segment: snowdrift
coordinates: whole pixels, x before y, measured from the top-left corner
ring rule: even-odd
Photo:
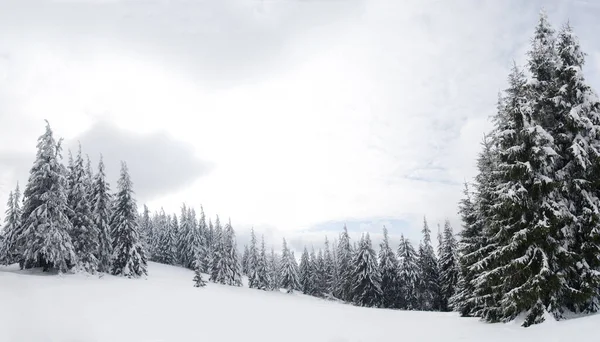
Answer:
[[[218,341],[271,342],[332,342],[465,341],[507,341],[516,342],[597,340],[600,315],[591,316],[559,322],[550,322],[524,329],[517,324],[487,324],[471,318],[460,318],[456,313],[412,312],[358,307],[297,294],[290,294],[224,286],[210,283],[204,288],[193,288],[193,271],[150,262],[148,279],[127,279],[107,275],[95,276],[81,274],[67,275],[50,275],[35,271],[20,271],[16,266],[0,267],[0,341],[13,342],[29,341],[150,342]]]

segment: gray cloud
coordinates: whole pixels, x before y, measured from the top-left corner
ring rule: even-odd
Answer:
[[[161,132],[144,135],[129,132],[103,122],[99,122],[76,138],[67,142],[66,146],[76,152],[78,140],[81,144],[83,152],[89,155],[95,165],[101,153],[106,166],[107,176],[111,182],[113,189],[119,173],[120,161],[126,161],[131,175],[138,201],[143,202],[158,196],[174,192],[190,184],[195,180],[207,174],[212,168],[212,164],[198,158],[191,147]]]
[[[18,2],[4,2],[0,4],[0,37],[12,37],[11,32],[21,32],[28,41],[46,43],[65,48],[76,57],[94,56],[100,52],[116,50],[129,51],[138,54],[142,58],[179,68],[182,73],[195,73],[202,82],[211,82],[211,87],[224,86],[240,81],[262,78],[290,66],[286,50],[296,48],[291,42],[309,30],[342,21],[350,15],[358,15],[363,0],[331,1],[318,2],[290,1],[275,2],[271,1],[226,0],[222,1],[134,1],[86,2],[80,3],[35,1],[26,5]],[[310,52],[303,48],[301,59],[307,58]]]

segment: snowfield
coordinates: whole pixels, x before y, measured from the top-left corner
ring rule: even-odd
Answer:
[[[592,341],[598,338],[599,315],[558,322],[549,322],[524,329],[518,323],[500,324],[487,324],[471,318],[460,318],[456,313],[414,312],[364,308],[323,300],[303,295],[261,291],[253,289],[231,287],[209,283],[205,288],[193,288],[193,271],[150,262],[148,278],[135,280],[105,275],[101,277],[81,274],[56,276],[34,271],[19,271],[17,265],[0,268],[0,342],[36,341],[95,342],[181,342],[185,341],[304,342],[346,342],[355,341],[370,342],[487,341],[531,342],[536,341]]]

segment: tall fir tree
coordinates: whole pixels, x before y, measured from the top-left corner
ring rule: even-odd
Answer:
[[[253,227],[251,230],[251,238],[250,245],[248,248],[246,264],[246,269],[248,277],[248,283],[250,288],[258,288],[260,284],[259,283],[258,265],[259,259],[259,255],[258,248],[255,233]]]
[[[398,251],[398,261],[399,267],[398,271],[399,281],[401,289],[400,294],[400,308],[411,310],[416,310],[421,308],[419,289],[419,284],[421,284],[420,276],[421,276],[419,267],[417,254],[414,248],[408,239],[405,239],[403,235],[401,235]]]
[[[5,222],[2,233],[3,241],[0,247],[0,262],[5,265],[12,264],[19,261],[19,249],[17,243],[19,235],[22,233],[21,214],[20,191],[17,183],[16,190],[10,192],[7,202],[7,207],[6,211]]]
[[[361,239],[351,264],[352,269],[351,274],[352,284],[352,301],[355,305],[371,307],[380,307],[382,299],[381,280],[381,275],[378,268],[376,255],[372,247],[370,237],[367,232]]]
[[[280,261],[273,247],[271,247],[271,251],[268,260],[268,271],[270,280],[269,289],[272,290],[280,290]]]
[[[298,274],[301,291],[305,294],[312,295],[314,294],[314,281],[313,283],[314,278],[312,273],[312,269],[309,255],[308,251],[305,246],[303,252],[301,256],[299,268],[299,274]]]
[[[379,270],[381,274],[381,307],[386,308],[400,308],[400,296],[402,292],[400,285],[399,276],[398,272],[399,268],[398,261],[395,254],[390,246],[388,232],[387,228],[384,225],[383,230],[383,240],[380,245],[379,258]]]
[[[46,122],[46,132],[38,139],[36,159],[30,173],[29,179],[24,192],[24,199],[22,215],[22,232],[17,239],[17,243],[21,268],[42,267],[45,272],[54,269],[60,272],[66,272],[76,264],[77,260],[75,252],[69,232],[72,226],[67,214],[68,209],[66,190],[67,184],[65,167],[60,163],[61,155],[61,142],[56,142],[48,122]]]
[[[556,143],[558,151],[561,157],[556,164],[555,173],[562,196],[566,199],[568,211],[564,239],[571,253],[570,264],[565,268],[567,275],[567,287],[572,289],[564,299],[562,305],[572,312],[598,312],[600,281],[600,231],[597,227],[600,223],[600,201],[598,197],[600,186],[600,104],[597,96],[584,79],[582,70],[585,60],[585,55],[581,50],[577,37],[573,33],[571,26],[567,23],[559,32],[556,46],[558,57],[556,74],[558,94],[554,101],[558,104],[557,115],[560,121],[552,135]]]
[[[345,301],[352,301],[352,281],[351,274],[352,248],[350,244],[350,238],[346,227],[345,225],[342,232],[340,235],[340,239],[338,243],[336,254],[337,254],[338,276],[337,282],[335,285],[335,297]]]
[[[419,247],[419,256],[418,262],[420,270],[420,281],[419,288],[420,298],[422,305],[422,309],[427,311],[438,310],[440,309],[440,295],[438,262],[433,248],[431,244],[431,233],[426,218],[424,218],[422,233],[423,235],[423,240]]]
[[[246,275],[247,277],[249,274],[249,269],[248,265],[250,254],[249,248],[248,245],[244,245],[241,262],[242,266],[242,274]]]
[[[292,253],[289,249],[286,241],[284,237],[283,242],[281,264],[279,268],[279,286],[286,289],[288,293],[291,293],[295,290],[297,290],[301,287],[299,281],[298,272],[295,259]]]
[[[132,182],[129,175],[126,163],[122,161],[121,168],[120,177],[117,184],[117,192],[115,198],[115,205],[110,222],[110,226],[113,239],[113,255],[112,274],[128,277],[138,277],[147,275],[147,262],[145,252],[140,237],[137,216],[137,206],[133,195]]]
[[[81,145],[79,145],[77,154],[69,170],[70,176],[69,175],[70,182],[67,196],[69,209],[68,216],[71,222],[71,228],[70,233],[73,244],[78,260],[78,268],[89,273],[96,273],[99,263],[96,256],[99,248],[99,231],[94,221],[91,206],[91,195],[89,191],[91,187],[91,182],[85,168],[81,150]]]
[[[144,204],[141,217],[139,217],[140,221],[139,223],[141,240],[148,257],[148,259],[152,259],[154,251],[153,250],[152,238],[153,234],[153,228],[152,221],[150,217],[150,213],[148,208],[146,204]]]
[[[109,223],[112,215],[111,208],[112,199],[109,185],[106,180],[102,155],[101,154],[97,172],[93,179],[91,202],[93,220],[98,230],[98,249],[97,253],[98,265],[98,271],[107,273],[110,272],[112,260],[112,240]]]
[[[439,265],[440,273],[440,283],[441,303],[440,307],[441,311],[449,311],[452,309],[451,300],[455,293],[458,281],[459,271],[457,260],[457,244],[450,221],[446,220],[444,225],[443,236],[440,251]]]
[[[258,256],[256,267],[256,288],[262,290],[266,290],[270,289],[271,282],[267,256],[266,253],[266,249],[264,240],[264,236],[261,236],[261,245],[260,250]]]

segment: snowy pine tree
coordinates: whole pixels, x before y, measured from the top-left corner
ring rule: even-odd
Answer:
[[[388,230],[384,225],[383,234],[384,239],[380,245],[379,258],[379,270],[381,274],[381,290],[382,294],[381,299],[381,307],[386,308],[399,308],[400,304],[400,300],[399,296],[401,295],[402,291],[400,284],[398,272],[399,268],[398,261],[395,254],[389,244]]]
[[[279,259],[276,254],[274,249],[272,246],[271,251],[268,260],[268,272],[270,281],[269,288],[271,290],[279,290],[280,286],[280,264]]]
[[[112,197],[111,197],[109,185],[106,181],[105,176],[103,159],[101,155],[98,167],[98,172],[93,178],[91,203],[93,220],[98,230],[98,250],[96,256],[98,260],[98,271],[107,273],[110,272],[112,260],[112,240],[109,223],[112,215],[111,208]]]
[[[247,273],[248,277],[248,283],[250,288],[259,288],[259,278],[258,269],[259,255],[257,243],[253,227],[251,230],[251,238],[250,245],[248,248],[246,264]]]
[[[312,269],[309,254],[307,248],[305,247],[301,256],[301,259],[299,267],[299,275],[298,273],[299,278],[300,288],[303,293],[310,295],[314,295],[314,278],[312,273]]]
[[[352,278],[351,276],[352,248],[350,244],[350,238],[346,227],[345,225],[343,231],[340,235],[340,239],[338,243],[336,254],[337,254],[337,262],[339,273],[337,283],[335,285],[336,290],[334,296],[345,301],[352,301]]]
[[[110,223],[111,235],[113,239],[113,253],[112,274],[130,277],[138,277],[147,275],[147,264],[145,252],[140,237],[137,216],[137,206],[133,194],[132,183],[129,176],[126,164],[122,161],[120,176],[117,186],[117,192],[115,198],[115,204]]]
[[[282,251],[281,264],[279,268],[279,287],[286,289],[289,294],[301,287],[299,281],[298,272],[295,259],[293,255],[289,249],[288,249],[286,241],[284,237]]]
[[[68,216],[71,222],[71,228],[70,233],[73,244],[78,260],[78,268],[89,273],[95,273],[98,268],[99,263],[96,256],[99,249],[99,231],[93,219],[89,189],[91,188],[91,182],[85,168],[80,145],[77,154],[69,171],[70,175],[69,177],[70,181],[67,198],[69,207]]]
[[[422,231],[423,235],[423,240],[419,247],[418,263],[420,270],[420,284],[418,285],[422,309],[427,311],[438,310],[440,309],[440,300],[439,273],[438,262],[435,253],[431,244],[431,233],[426,220],[424,217],[424,223]]]
[[[458,276],[459,270],[457,260],[457,243],[450,223],[447,219],[444,225],[443,236],[441,245],[439,262],[440,278],[441,307],[441,311],[448,311],[451,309],[450,300],[454,295],[458,281]]]
[[[371,243],[370,237],[367,232],[361,239],[357,250],[352,260],[351,266],[352,268],[351,274],[352,284],[352,301],[355,305],[371,307],[380,307],[382,299],[381,280],[381,275],[377,266],[377,259]]]
[[[414,248],[408,239],[405,239],[403,235],[401,235],[400,242],[398,249],[398,260],[399,268],[398,273],[401,290],[400,293],[400,308],[411,310],[420,309],[421,303],[420,304],[419,284],[421,284],[420,273],[417,254]]]
[[[150,213],[148,207],[144,203],[142,214],[140,217],[139,228],[140,226],[140,236],[145,250],[149,259],[153,259],[153,252],[154,254],[152,240],[153,233],[152,229],[153,229],[152,221],[150,217]]]
[[[266,290],[270,289],[271,282],[269,269],[268,264],[264,239],[264,235],[261,238],[261,245],[256,265],[256,284],[255,288],[262,290]]]
[[[42,267],[44,271],[54,269],[64,273],[76,264],[77,259],[70,235],[71,225],[67,215],[68,210],[66,191],[66,170],[60,162],[61,154],[61,144],[55,142],[52,131],[47,121],[46,132],[38,139],[36,159],[30,173],[29,179],[24,192],[24,200],[22,214],[22,233],[17,238],[17,243],[21,268]]]
[[[19,249],[17,244],[18,238],[22,232],[21,217],[20,194],[19,186],[17,185],[15,192],[11,191],[8,198],[6,211],[5,222],[2,233],[3,242],[0,246],[0,263],[7,265],[12,264],[19,261]]]

